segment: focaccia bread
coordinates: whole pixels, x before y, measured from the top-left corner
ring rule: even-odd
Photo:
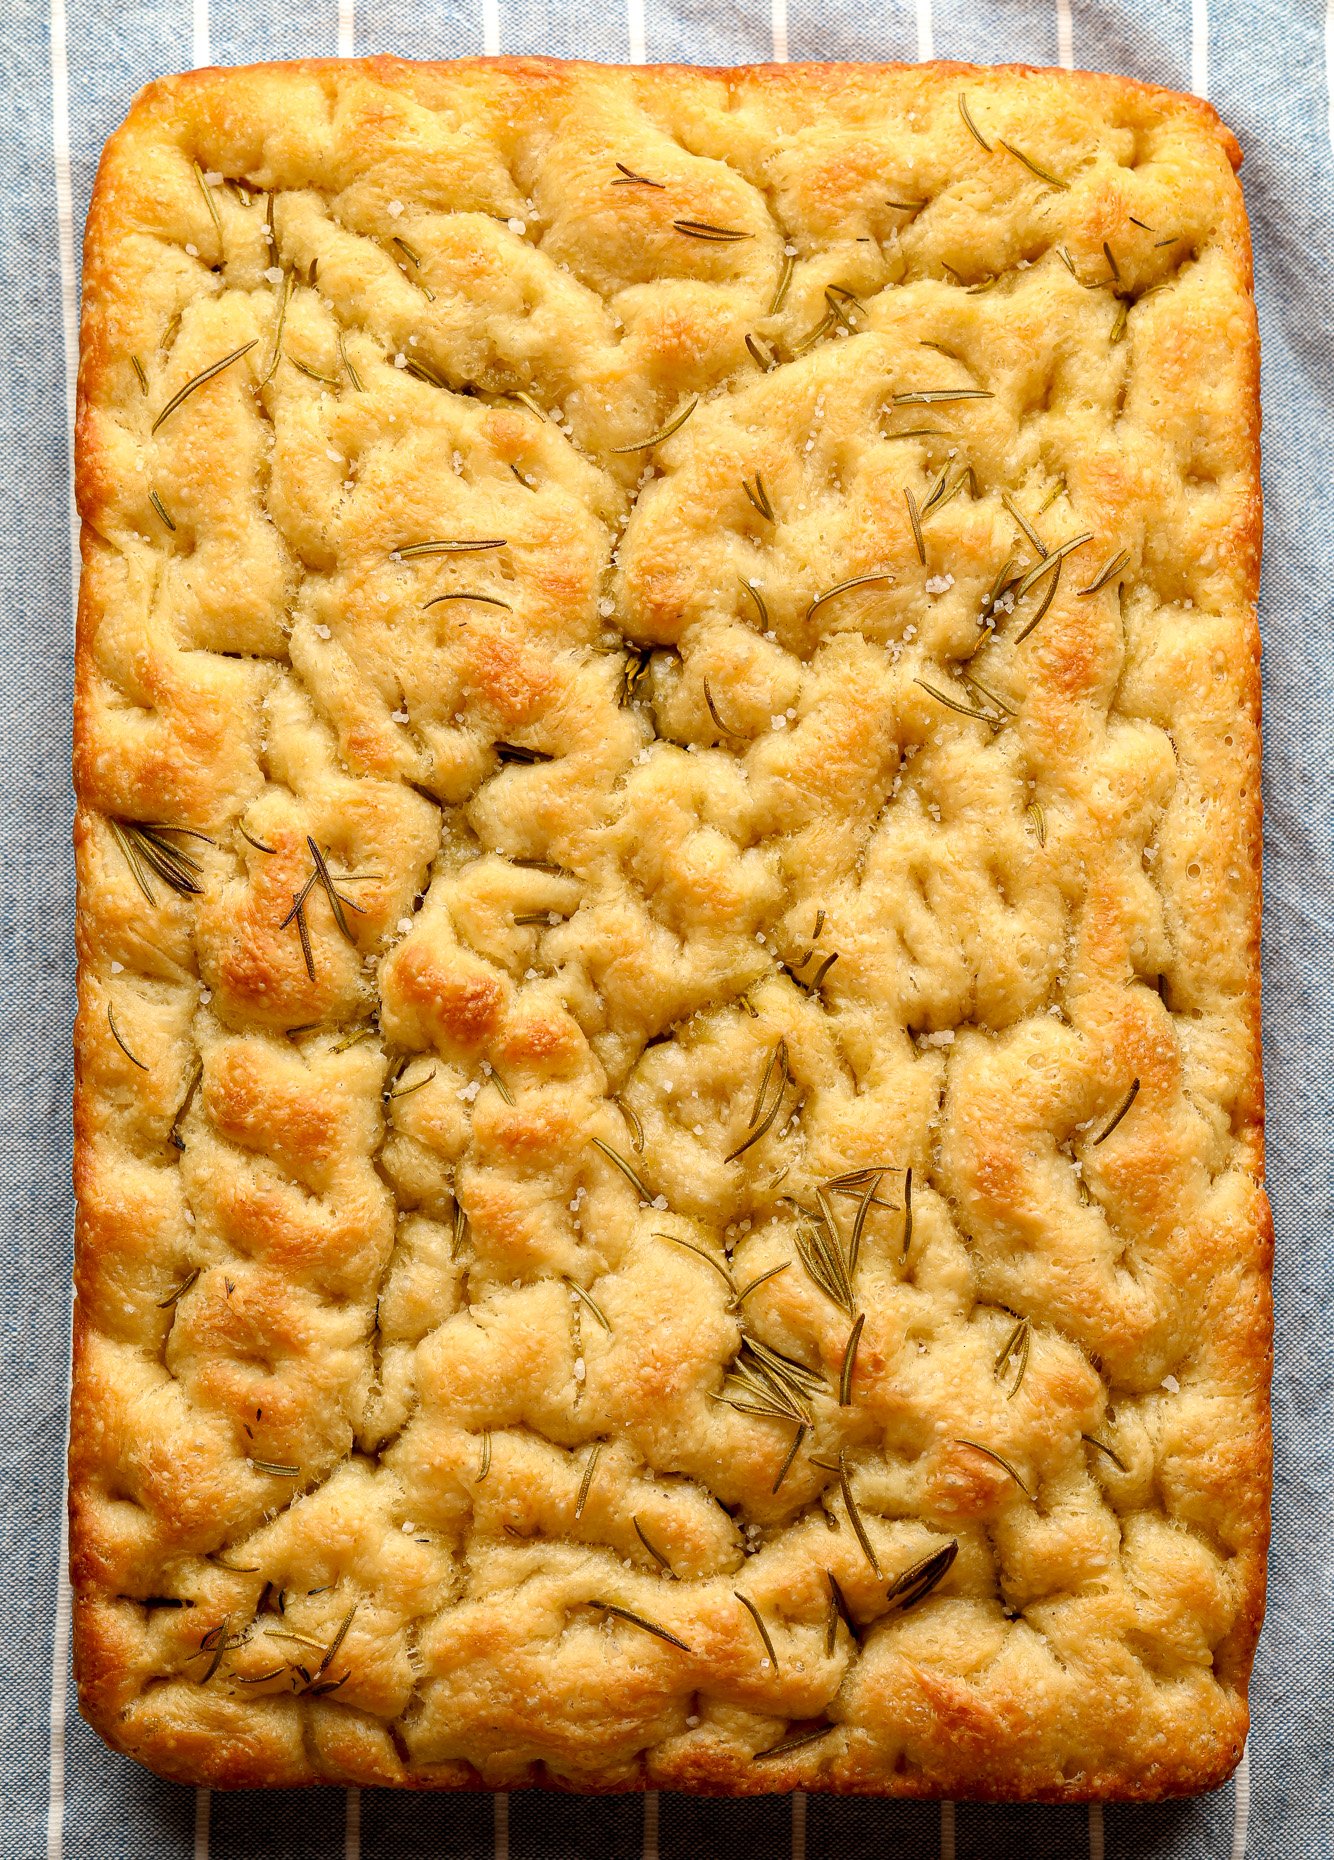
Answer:
[[[88,229],[80,390],[78,1288],[70,1498],[82,1709],[108,1740],[169,1777],[221,1786],[315,1782],[1133,1799],[1214,1786],[1240,1755],[1267,1540],[1270,1307],[1259,1035],[1258,348],[1236,144],[1205,103],[1109,77],[955,66],[625,70],[544,62],[372,62],[202,72],[150,86],[105,151]]]

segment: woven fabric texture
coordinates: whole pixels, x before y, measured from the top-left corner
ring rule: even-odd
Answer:
[[[1321,1860],[1334,1852],[1334,1196],[1325,1163],[1334,1126],[1334,1017],[1327,975],[1334,948],[1334,672],[1323,629],[1333,620],[1334,498],[1322,451],[1334,389],[1334,113],[1330,89],[1334,15],[1315,0],[708,0],[617,0],[598,10],[556,0],[93,0],[6,0],[0,54],[4,133],[0,138],[0,612],[0,864],[6,887],[0,918],[0,1112],[7,1150],[0,1186],[0,1595],[0,1852],[12,1860],[210,1860],[475,1860],[676,1860],[727,1853],[729,1860],[849,1860],[855,1855],[1143,1860]],[[74,981],[70,745],[73,604],[69,451],[79,238],[100,148],[144,81],[194,64],[373,52],[440,58],[486,52],[723,64],[784,58],[1072,63],[1207,93],[1239,138],[1254,239],[1263,354],[1266,551],[1261,605],[1265,708],[1266,892],[1264,973],[1270,1186],[1277,1226],[1276,1494],[1269,1608],[1252,1690],[1253,1728],[1244,1772],[1217,1795],[1153,1808],[1015,1808],[776,1799],[749,1802],[544,1796],[418,1798],[374,1792],[212,1796],[169,1786],[108,1752],[78,1718],[70,1684],[61,1570],[72,1216],[69,1110]]]

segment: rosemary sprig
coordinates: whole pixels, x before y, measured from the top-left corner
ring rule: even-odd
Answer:
[[[752,1761],[760,1761],[784,1755],[804,1748],[824,1738],[839,1727],[832,1724],[827,1724],[810,1731],[794,1734],[763,1750],[755,1752]]]
[[[773,1494],[777,1493],[796,1458],[808,1430],[806,1423],[798,1422],[791,1446],[784,1459],[771,1489]]]
[[[588,1606],[601,1609],[611,1616],[625,1621],[687,1653],[694,1651],[685,1642],[665,1628],[643,1616],[613,1603],[591,1597]]]
[[[1031,1326],[1028,1316],[1019,1319],[995,1360],[994,1373],[998,1380],[1003,1380],[1007,1367],[1013,1358],[1016,1366],[1013,1383],[1007,1394],[1007,1400],[1013,1399],[1023,1381],[1029,1361],[1031,1346]]]
[[[1127,549],[1123,549],[1111,557],[1089,586],[1077,591],[1078,598],[1086,598],[1095,594],[1125,568],[1131,559],[1131,552]]]
[[[625,446],[610,448],[614,454],[623,455],[645,450],[664,442],[681,429],[699,404],[699,396],[695,395],[687,403],[684,409],[659,430],[644,439]]]
[[[852,1406],[852,1391],[858,1345],[864,1327],[866,1314],[862,1311],[857,1317],[848,1336],[840,1372],[839,1401],[841,1406]]]
[[[845,1595],[832,1570],[826,1568],[825,1572],[830,1592],[830,1601],[826,1627],[825,1656],[831,1658],[837,1643],[837,1628],[841,1619],[855,1644],[860,1641],[860,1634]]]
[[[201,1268],[195,1267],[189,1272],[178,1286],[164,1299],[158,1302],[156,1308],[161,1310],[171,1308],[187,1293],[200,1277]]]
[[[307,842],[314,864],[317,878],[328,899],[338,929],[350,942],[352,934],[344,912],[344,903],[348,904],[355,910],[361,911],[361,907],[348,900],[342,899],[336,890],[325,859],[313,837],[308,834]]]
[[[492,1459],[492,1438],[489,1430],[483,1433],[480,1466],[475,1482],[479,1484],[486,1479],[490,1471]]]
[[[779,1660],[770,1634],[757,1606],[742,1592],[733,1591],[734,1596],[750,1614],[760,1636],[773,1671],[777,1673],[779,1669]]]
[[[743,478],[742,485],[747,498],[760,516],[771,522],[775,520],[773,508],[763,481],[762,475],[757,470],[754,486]]]
[[[1095,1448],[1111,1460],[1118,1470],[1124,1473],[1129,1470],[1124,1462],[1111,1446],[1088,1434],[1081,1434],[1081,1439]]]
[[[575,1520],[581,1518],[602,1449],[602,1442],[594,1442],[583,1472],[574,1509]]]
[[[911,488],[905,488],[904,493],[916,552],[920,563],[924,566],[926,562],[926,554],[919,510]]]
[[[994,398],[992,391],[978,388],[942,388],[893,393],[892,403],[894,407],[926,405],[935,405]]]
[[[968,106],[967,95],[961,91],[958,95],[958,106],[961,117],[973,137],[984,150],[989,153],[993,152],[993,145],[984,138],[973,119]]]
[[[773,299],[770,304],[768,314],[772,316],[778,313],[786,298],[794,272],[796,259],[794,254],[786,253]]]
[[[637,1514],[632,1516],[632,1524],[639,1540],[652,1559],[666,1574],[674,1576],[674,1572],[667,1557],[652,1541],[644,1529]]]
[[[1091,1147],[1098,1147],[1109,1138],[1130,1110],[1139,1092],[1141,1081],[1137,1075],[1133,1080],[1126,1097],[1120,1107],[1101,1133],[1094,1139]]]
[[[820,1291],[851,1318],[854,1310],[854,1300],[845,1257],[837,1234],[822,1217],[815,1226],[798,1226],[795,1242],[797,1254],[807,1275]]]
[[[891,571],[874,571],[850,578],[819,594],[809,603],[805,617],[809,621],[823,605],[841,595],[859,587],[879,582],[892,582],[895,578]]]
[[[404,561],[439,555],[452,555],[490,551],[507,546],[507,539],[435,539],[397,547],[389,552],[389,560]]]
[[[1071,538],[1051,551],[1021,578],[1016,588],[1016,599],[1023,598],[1039,580],[1055,570],[1059,563],[1074,550],[1093,538],[1093,532],[1085,532]]]
[[[1043,168],[1024,152],[1004,138],[999,138],[999,146],[1003,148],[1023,165],[1037,178],[1060,191],[1069,191],[1070,184]]]
[[[597,1136],[592,1136],[590,1140],[625,1177],[637,1191],[644,1202],[653,1201],[653,1195],[627,1160],[609,1144]]]
[[[473,601],[498,607],[512,611],[512,603],[497,597],[474,591],[457,591],[436,596],[424,604],[423,611],[428,611],[432,606],[458,601]]]
[[[656,1232],[653,1237],[663,1240],[692,1252],[709,1265],[721,1277],[736,1301],[736,1288],[734,1280],[726,1267],[703,1247],[692,1241],[679,1236],[663,1232]]]
[[[150,488],[149,493],[149,499],[156,513],[169,532],[175,533],[177,528],[176,524],[166,509],[157,491]]]
[[[167,833],[183,833],[212,844],[208,836],[193,829],[159,824],[122,821],[108,816],[108,824],[137,884],[150,904],[157,903],[147,877],[151,871],[172,889],[187,895],[202,895],[202,886],[195,882],[203,867],[195,858],[163,837]]]
[[[1030,1501],[1034,1501],[1034,1496],[1011,1463],[992,1449],[978,1442],[961,1437],[956,1437],[956,1444],[961,1444],[979,1453],[1002,1468]]]
[[[739,583],[754,605],[762,628],[766,631],[770,629],[770,618],[767,606],[759,590],[749,581],[742,579]]]
[[[882,1572],[869,1536],[853,1496],[850,1478],[847,1470],[845,1450],[841,1448],[839,1453],[838,1470],[841,1490],[848,1516],[861,1548],[877,1577],[882,1577]]]
[[[665,184],[650,179],[632,170],[624,163],[618,161],[614,164],[619,171],[619,176],[611,184],[616,186],[633,185],[640,185],[661,191],[665,191]]]
[[[810,1425],[813,1420],[808,1398],[813,1389],[824,1386],[802,1365],[796,1364],[748,1335],[744,1335],[738,1357],[731,1367],[722,1394],[715,1398],[743,1413],[768,1418],[786,1419]]]
[[[746,239],[751,236],[747,231],[721,227],[709,222],[690,219],[675,219],[672,223],[675,230],[686,236],[707,241],[723,243],[730,243]]]
[[[586,1290],[568,1275],[562,1275],[571,1292],[590,1310],[602,1328],[610,1334],[612,1328],[604,1313]]]
[[[988,712],[967,706],[951,697],[924,679],[917,677],[912,681],[952,711],[970,719],[984,722],[994,730],[999,727],[999,720]]]
[[[912,1565],[890,1583],[887,1594],[888,1605],[905,1611],[914,1606],[934,1590],[951,1568],[958,1554],[958,1540],[952,1540],[937,1551],[931,1552]]]

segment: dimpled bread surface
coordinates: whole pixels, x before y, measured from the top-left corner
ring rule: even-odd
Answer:
[[[200,72],[151,85],[105,150],[87,235],[79,412],[77,1306],[70,1495],[81,1706],[109,1743],[184,1782],[867,1792],[1048,1799],[1153,1797],[1216,1786],[1241,1754],[1267,1544],[1270,1306],[1259,1046],[1258,361],[1238,148],[1205,103],[1109,77],[955,66],[633,70],[526,60],[416,66],[387,60]]]

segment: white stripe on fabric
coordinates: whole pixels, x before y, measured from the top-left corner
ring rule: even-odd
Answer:
[[[1328,0],[1326,22],[1325,43],[1327,88],[1329,103],[1329,135],[1331,144],[1334,148],[1334,0]]]
[[[641,65],[646,62],[646,33],[644,0],[628,0],[628,23],[629,57],[631,64]]]
[[[493,1797],[494,1837],[494,1860],[509,1860],[509,1812],[508,1795],[504,1793],[496,1793]]]
[[[788,60],[788,24],[786,0],[772,0],[771,20],[772,36],[772,59],[774,63],[785,64]]]
[[[1064,70],[1074,69],[1073,38],[1073,29],[1071,0],[1056,0],[1056,12],[1058,55],[1058,62]]]
[[[934,58],[932,0],[916,0],[917,56],[918,60],[926,60]]]
[[[210,65],[210,28],[208,0],[193,0],[193,33],[192,62],[195,69]]]
[[[797,1791],[792,1794],[791,1805],[791,1860],[807,1860],[807,1797],[804,1791]]]
[[[355,32],[355,0],[338,0],[337,55],[342,58],[351,58],[354,54]]]
[[[1191,43],[1191,88],[1194,94],[1202,98],[1208,98],[1208,9],[1207,0],[1192,0]]]
[[[1103,1805],[1098,1802],[1089,1803],[1088,1814],[1088,1840],[1089,1860],[1104,1860],[1105,1844]]]
[[[939,1860],[955,1860],[955,1805],[953,1801],[942,1800],[940,1806]]]
[[[73,447],[77,378],[77,291],[72,190],[67,17],[65,0],[51,0],[50,21],[52,104],[52,142],[59,252],[65,391],[72,621],[77,605],[79,570],[78,522],[74,496]],[[62,1860],[65,1811],[67,1693],[71,1613],[68,1530],[68,1403],[61,1462],[66,1469],[62,1482],[61,1516],[52,1643],[52,1664],[49,1721],[49,1784],[47,1826],[47,1860]]]
[[[193,1847],[193,1860],[209,1860],[211,1793],[206,1787],[196,1790]]]
[[[486,56],[498,56],[500,49],[500,28],[498,0],[482,0],[483,51]]]
[[[361,1796],[359,1788],[351,1787],[346,1792],[346,1808],[344,1846],[344,1860],[361,1860]]]
[[[1251,1789],[1248,1743],[1243,1749],[1234,1780],[1234,1820],[1231,1853],[1231,1860],[1245,1860],[1249,1828]],[[1334,6],[1330,10],[1334,16]]]
[[[643,1798],[643,1821],[642,1860],[659,1860],[659,1818],[660,1808],[658,1791],[646,1791]]]

